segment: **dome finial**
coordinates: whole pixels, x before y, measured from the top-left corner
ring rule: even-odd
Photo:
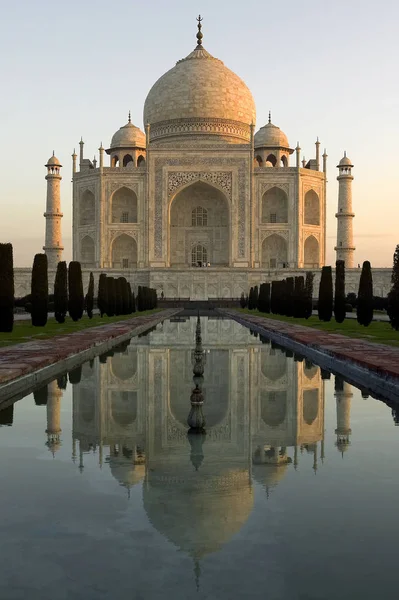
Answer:
[[[271,111],[269,110],[268,124],[271,124]]]
[[[131,121],[131,112],[129,109],[128,118],[128,122],[130,125]]]
[[[197,48],[202,47],[202,43],[203,35],[201,30],[202,28],[202,23],[203,19],[200,14],[197,19],[198,24],[197,41]]]

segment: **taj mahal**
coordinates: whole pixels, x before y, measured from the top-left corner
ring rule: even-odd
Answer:
[[[302,161],[299,143],[294,147],[280,128],[274,124],[270,113],[266,124],[256,130],[256,108],[252,93],[242,79],[203,47],[202,18],[198,17],[197,47],[157,80],[149,92],[144,105],[144,131],[132,123],[130,112],[126,123],[115,132],[107,149],[100,145],[98,161],[86,158],[81,138],[79,152],[72,155],[73,189],[73,259],[81,262],[86,280],[91,270],[97,279],[101,271],[127,278],[135,289],[140,285],[151,286],[166,297],[200,299],[238,297],[253,285],[314,270],[317,284],[320,270],[326,261],[327,153],[321,154],[319,139],[315,143],[314,158]],[[360,272],[354,263],[352,188],[352,162],[345,154],[338,162],[339,197],[334,209],[337,219],[336,258],[345,260],[347,271],[347,291],[357,291]],[[62,255],[61,164],[54,154],[47,162],[47,192],[45,250],[50,268],[54,270]],[[387,268],[374,270],[375,295],[386,295],[390,285],[390,272]],[[27,285],[25,269],[16,271],[16,287],[21,295]]]

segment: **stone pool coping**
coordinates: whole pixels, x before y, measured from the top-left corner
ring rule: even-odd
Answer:
[[[160,322],[171,317],[182,309],[167,309],[150,315],[145,315],[94,327],[63,335],[57,336],[44,340],[28,342],[0,348],[0,405],[11,398],[41,383],[47,382],[62,373],[109,350],[119,344],[146,331]]]
[[[359,387],[368,390],[391,400],[399,402],[399,348],[358,339],[319,330],[304,326],[258,316],[254,316],[227,309],[217,309],[220,313],[284,346],[309,358],[323,368],[343,376]]]

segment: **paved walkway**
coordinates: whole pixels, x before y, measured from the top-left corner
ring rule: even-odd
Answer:
[[[76,332],[39,341],[27,342],[11,346],[0,348],[0,394],[2,385],[38,370],[63,360],[109,340],[131,333],[133,336],[136,329],[146,326],[149,328],[174,314],[176,310],[164,310],[150,315],[145,315],[106,325],[90,328]]]
[[[356,363],[383,376],[398,378],[399,387],[399,348],[348,337],[338,334],[330,333],[308,327],[236,312],[224,310],[223,312],[247,322],[249,326],[252,323],[308,346],[332,354],[340,359]]]

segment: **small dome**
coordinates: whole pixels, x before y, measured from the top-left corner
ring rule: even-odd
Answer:
[[[353,167],[352,161],[347,157],[346,153],[345,151],[344,156],[340,161],[338,167]]]
[[[146,137],[143,131],[131,123],[129,114],[129,120],[127,124],[123,126],[113,135],[110,148],[132,148],[136,147],[144,149],[146,148]]]
[[[281,130],[281,129],[270,122],[264,126],[255,134],[254,141],[255,148],[280,148],[278,147],[289,149],[289,145],[287,137]]]
[[[53,151],[53,154],[48,160],[46,165],[44,166],[56,166],[60,167],[62,166],[59,160],[55,155]]]

